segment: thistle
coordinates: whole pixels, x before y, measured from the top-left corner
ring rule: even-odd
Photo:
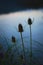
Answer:
[[[12,42],[14,42],[15,44],[16,40],[16,39],[13,35],[12,38]]]
[[[18,26],[18,30],[19,32],[23,32],[23,27],[20,23]]]
[[[31,18],[28,19],[28,23],[30,26],[30,65],[32,65],[32,35],[31,28],[32,22]]]
[[[15,45],[18,55],[19,55],[19,51],[16,43],[16,39],[13,35],[12,37],[12,41]],[[14,48],[14,45],[13,46]]]
[[[22,32],[24,31],[23,28],[22,24],[19,24],[18,26],[18,30],[20,33],[22,43],[23,53],[24,60],[26,60],[25,55],[25,49],[23,39]]]
[[[30,17],[28,20],[28,24],[31,25],[32,23],[32,21]]]

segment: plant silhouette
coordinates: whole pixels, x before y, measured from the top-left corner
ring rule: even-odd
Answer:
[[[24,31],[23,28],[22,24],[19,24],[18,26],[18,30],[20,33],[22,43],[23,53],[23,57],[25,61],[26,64],[26,61],[25,50],[23,39],[22,32]]]
[[[30,17],[28,20],[28,24],[30,27],[30,65],[32,65],[32,33],[31,29],[32,21]]]

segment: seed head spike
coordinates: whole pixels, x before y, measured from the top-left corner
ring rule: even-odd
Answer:
[[[22,24],[19,24],[18,27],[19,32],[23,32],[23,28]]]
[[[31,25],[32,23],[32,21],[30,17],[28,20],[28,24]]]
[[[15,44],[16,40],[16,39],[13,35],[12,38],[12,42],[14,42]]]

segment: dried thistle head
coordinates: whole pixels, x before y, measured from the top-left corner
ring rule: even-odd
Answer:
[[[30,17],[28,20],[28,24],[31,25],[32,23],[32,21]]]
[[[14,42],[15,44],[16,40],[16,39],[13,35],[12,38],[12,42]]]
[[[22,24],[19,24],[18,26],[18,30],[19,32],[23,32],[23,28]]]

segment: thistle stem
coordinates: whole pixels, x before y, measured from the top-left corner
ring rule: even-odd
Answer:
[[[20,33],[22,42],[23,52],[23,56],[26,63],[25,51],[24,42],[23,41],[22,32]]]
[[[32,36],[31,25],[30,26],[30,65],[32,65]]]

